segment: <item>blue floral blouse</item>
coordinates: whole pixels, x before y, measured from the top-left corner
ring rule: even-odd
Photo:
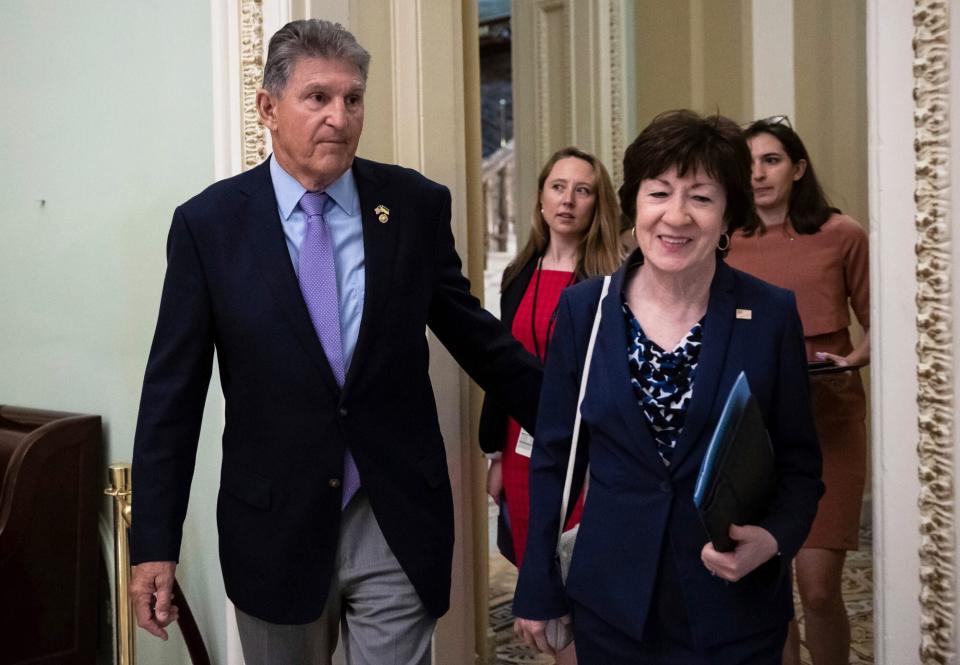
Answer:
[[[657,445],[658,452],[665,466],[670,467],[672,455],[684,424],[688,407],[693,391],[693,387],[702,341],[703,319],[696,323],[672,351],[666,351],[647,338],[636,318],[624,301],[622,308],[627,324],[627,352],[633,390],[642,409]]]

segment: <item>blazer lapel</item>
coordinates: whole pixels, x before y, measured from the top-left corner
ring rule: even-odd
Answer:
[[[520,303],[532,278],[537,265],[538,259],[534,258],[527,262],[508,287],[503,293],[500,318],[506,327],[511,327]]]
[[[249,172],[249,178],[241,189],[247,196],[245,207],[241,212],[242,223],[250,240],[251,249],[257,258],[262,275],[296,336],[307,354],[319,369],[324,381],[335,394],[339,394],[339,389],[304,302],[286,245],[286,241],[279,218],[276,198],[270,177],[268,161]]]
[[[622,293],[626,275],[637,262],[628,260],[612,277],[609,293],[602,304],[602,317],[595,352],[595,367],[599,364],[606,370],[601,372],[594,371],[591,380],[609,381],[629,435],[627,440],[634,442],[636,454],[657,474],[666,478],[669,473],[658,455],[656,445],[641,407],[634,393],[627,354],[627,338],[626,323],[622,309]]]
[[[676,469],[695,446],[716,404],[717,392],[726,358],[735,317],[734,273],[723,261],[718,260],[715,274],[711,285],[709,302],[703,330],[702,350],[694,382],[693,394],[686,417],[685,423],[673,455],[671,468]]]
[[[345,390],[352,384],[368,352],[376,326],[376,321],[389,293],[394,266],[398,230],[401,225],[413,221],[403,219],[397,204],[374,165],[366,160],[355,158],[353,168],[360,203],[363,231],[365,282],[364,304],[357,342],[344,385]],[[376,211],[380,205],[394,212],[392,219],[387,212],[388,222],[379,222],[380,213]]]

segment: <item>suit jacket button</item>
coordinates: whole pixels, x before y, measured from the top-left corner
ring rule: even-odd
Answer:
[[[344,407],[340,407],[338,411],[338,413],[341,418],[345,418],[348,414],[348,410]]]
[[[665,480],[660,483],[660,489],[664,492],[669,494],[672,490],[672,486],[670,481]]]
[[[331,478],[328,482],[329,487],[335,489],[340,487],[341,485],[341,480],[338,478]]]

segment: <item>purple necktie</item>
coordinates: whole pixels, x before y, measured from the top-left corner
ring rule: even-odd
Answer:
[[[306,191],[298,203],[307,216],[308,229],[300,250],[298,265],[300,288],[310,316],[338,385],[343,387],[345,375],[341,335],[338,290],[334,260],[333,245],[328,225],[324,216],[330,201],[327,193]],[[359,474],[354,460],[348,447],[345,452],[342,487],[342,508],[346,506],[360,486]]]

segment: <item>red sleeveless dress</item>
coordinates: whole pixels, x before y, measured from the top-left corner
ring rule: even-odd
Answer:
[[[574,274],[566,271],[546,270],[536,270],[532,276],[516,312],[512,325],[512,334],[529,352],[544,360],[553,330],[554,315],[562,290],[573,282]],[[515,420],[508,418],[502,457],[502,471],[508,518],[518,567],[522,564],[529,522],[529,476],[530,458],[516,451],[521,428]],[[567,524],[568,529],[579,523],[583,504],[582,493]]]

